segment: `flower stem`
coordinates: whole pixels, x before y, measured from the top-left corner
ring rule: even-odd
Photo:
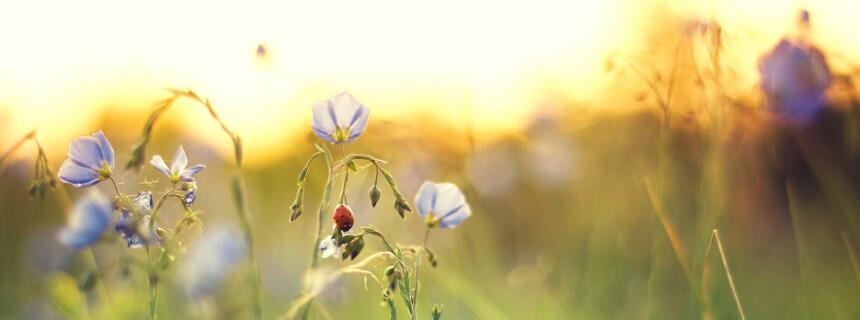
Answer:
[[[148,246],[146,249],[147,257],[150,263],[148,267],[148,281],[150,293],[149,308],[149,317],[151,320],[155,320],[157,317],[158,285],[157,273],[157,261],[153,260]]]
[[[415,263],[415,269],[414,286],[411,306],[412,310],[411,314],[413,320],[417,320],[417,304],[420,286],[419,277],[420,268],[422,259],[420,255],[420,252],[416,252]],[[426,229],[423,242],[419,250],[424,251],[428,241],[431,228],[428,226]]]
[[[311,260],[309,266],[306,271],[306,274],[311,271],[317,268],[320,262],[320,258],[319,245],[322,240],[324,220],[324,214],[327,210],[329,197],[334,184],[334,178],[332,172],[334,162],[330,152],[326,149],[320,148],[324,153],[326,163],[327,173],[326,183],[318,210],[317,229],[316,236],[311,249]],[[307,319],[309,313],[309,309],[306,305],[301,312],[300,319]]]

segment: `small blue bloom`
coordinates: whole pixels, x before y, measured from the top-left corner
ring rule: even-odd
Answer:
[[[197,191],[196,187],[185,194],[183,200],[185,207],[189,207],[195,203],[197,196]]]
[[[824,55],[819,49],[803,43],[796,44],[787,40],[782,40],[771,52],[762,59],[759,65],[759,70],[761,77],[761,86],[769,102],[776,112],[786,117],[802,119],[813,116],[821,110],[824,94],[831,82],[832,76]]]
[[[99,131],[90,136],[79,137],[71,142],[68,153],[69,158],[65,160],[59,170],[58,176],[60,181],[78,187],[85,187],[93,185],[111,177],[115,163],[114,150],[105,136],[103,132]]]
[[[153,196],[151,192],[140,192],[133,200],[133,204],[141,218],[136,222],[131,212],[123,208],[116,224],[115,229],[127,242],[129,248],[140,248],[146,245],[153,239],[158,240],[158,236],[154,227],[152,227],[151,214],[153,207]],[[149,231],[149,235],[145,235],[147,228]]]
[[[369,114],[369,109],[358,101],[349,92],[343,92],[332,97],[326,100],[315,103],[312,108],[313,115],[312,124],[312,128],[315,135],[322,139],[334,144],[339,144],[352,142],[360,136],[365,130]]]
[[[80,249],[88,246],[98,241],[109,227],[112,219],[113,207],[111,203],[100,194],[94,192],[85,197],[76,204],[73,210],[69,224],[60,231],[59,236],[59,240],[64,245],[76,249]]]
[[[235,268],[246,253],[246,245],[240,233],[230,227],[215,227],[208,229],[190,251],[179,271],[180,281],[192,298],[200,298],[214,293],[231,271]]]
[[[455,185],[451,183],[437,183],[429,181],[425,181],[419,189],[416,195],[415,201],[419,215],[424,218],[426,223],[431,227],[438,226],[442,228],[454,228],[471,216],[471,211],[469,205],[465,202],[465,197],[459,188]]]
[[[338,254],[340,250],[339,246],[335,242],[334,238],[328,237],[321,241],[319,245],[319,249],[321,253],[321,258],[336,257],[340,256]]]
[[[183,147],[180,145],[169,168],[162,157],[159,155],[154,156],[150,162],[157,170],[168,177],[173,184],[177,183],[180,181],[189,182],[193,182],[194,180],[193,176],[205,168],[205,165],[200,164],[187,168],[188,162],[186,153]]]

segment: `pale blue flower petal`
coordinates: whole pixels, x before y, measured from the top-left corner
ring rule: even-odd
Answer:
[[[464,203],[463,205],[448,213],[440,220],[439,226],[443,228],[453,228],[457,226],[465,220],[471,216],[471,211],[469,205]]]
[[[102,169],[102,163],[103,159],[99,142],[96,138],[90,137],[79,137],[71,142],[68,154],[69,158],[80,166],[89,168],[94,170],[98,170]]]
[[[433,199],[435,195],[436,191],[436,184],[430,181],[425,181],[420,187],[416,194],[415,201],[417,212],[419,216],[424,217],[431,212],[433,205]]]
[[[133,203],[140,214],[143,215],[139,224],[135,224],[131,214],[127,209],[122,210],[115,227],[115,229],[127,242],[129,248],[141,248],[148,244],[148,240],[140,235],[140,230],[151,230],[148,239],[159,239],[155,229],[150,227],[151,219],[149,215],[152,211],[153,207],[153,196],[151,191],[140,192],[133,200]]]
[[[331,107],[331,103],[330,99],[329,99],[315,103],[312,108],[313,117],[312,120],[312,128],[315,134],[320,138],[329,142],[335,142],[332,137],[335,133],[337,128],[335,123],[329,111]]]
[[[364,106],[359,102],[348,92],[343,92],[330,98],[329,111],[337,127],[342,129],[351,128],[358,118],[356,116]],[[364,120],[366,123],[366,114]]]
[[[434,197],[431,211],[437,218],[441,218],[462,206],[465,205],[465,198],[463,194],[456,185],[449,183],[438,183],[436,186],[435,197]]]
[[[170,175],[170,170],[167,165],[163,159],[160,155],[156,155],[151,159],[150,163],[154,168],[163,174],[169,177]]]
[[[110,224],[113,208],[111,204],[99,194],[93,193],[88,196],[77,203],[73,210],[71,219],[69,223],[60,233],[59,238],[60,242],[69,247],[79,249],[90,245],[100,240]]]
[[[115,164],[115,156],[114,151],[111,145],[102,131],[98,131],[92,135],[98,140],[102,158],[102,160],[108,163],[110,168],[114,170]]]
[[[183,172],[187,166],[188,162],[187,156],[184,148],[180,145],[176,153],[175,154],[171,164],[170,171],[178,174]]]
[[[191,178],[202,170],[206,168],[206,166],[201,164],[200,164],[193,166],[184,170],[181,174],[183,180],[194,180]]]
[[[349,128],[349,135],[347,142],[351,142],[359,137],[365,131],[369,116],[369,108],[363,105],[360,105],[351,122]]]
[[[338,253],[339,249],[335,242],[333,238],[329,237],[320,242],[319,249],[321,253],[321,258],[328,258],[333,256],[337,256],[336,253]]]
[[[60,168],[58,174],[59,180],[65,183],[70,184],[76,187],[85,187],[100,183],[100,175],[95,171],[89,168],[82,167],[70,159],[66,159]]]

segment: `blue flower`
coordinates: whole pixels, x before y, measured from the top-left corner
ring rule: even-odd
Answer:
[[[334,257],[338,257],[340,249],[333,237],[327,237],[321,241],[319,245],[319,249],[321,253],[322,258]]]
[[[139,220],[135,220],[133,215],[125,208],[123,208],[116,224],[115,229],[123,238],[127,243],[129,248],[140,248],[146,245],[153,239],[157,240],[159,239],[155,229],[152,225],[151,214],[153,207],[153,196],[151,192],[141,192],[134,198],[132,203],[140,216]],[[146,235],[147,228],[149,231],[149,235]]]
[[[195,188],[187,192],[183,198],[183,202],[185,206],[185,207],[189,207],[195,203],[197,196],[197,189]]]
[[[60,231],[59,235],[59,239],[62,244],[75,249],[80,249],[88,246],[100,240],[110,225],[113,211],[113,205],[99,193],[91,193],[76,204],[73,210],[69,224]]]
[[[437,183],[429,181],[425,181],[419,189],[416,195],[415,201],[418,213],[430,227],[453,228],[457,226],[466,219],[471,216],[471,211],[469,206],[466,202],[463,194],[457,186],[451,183]]]
[[[349,92],[343,92],[332,97],[326,100],[315,103],[312,108],[313,113],[312,128],[315,135],[322,139],[335,144],[349,143],[358,138],[365,130],[369,114],[369,109],[358,101]]]
[[[200,164],[187,168],[188,160],[183,147],[180,145],[169,168],[161,156],[159,155],[154,156],[150,162],[157,170],[167,176],[174,185],[180,181],[189,182],[193,182],[194,180],[193,176],[205,168],[205,165]]]
[[[115,162],[114,151],[103,132],[99,131],[90,136],[80,137],[72,141],[69,147],[68,157],[60,167],[58,175],[60,181],[78,187],[85,187],[93,185],[111,177]]]
[[[821,110],[824,94],[830,84],[832,76],[822,52],[816,48],[804,43],[796,44],[783,39],[769,54],[762,59],[759,65],[759,70],[761,77],[761,86],[769,102],[776,112],[784,116],[801,119],[813,116]]]
[[[246,245],[240,233],[229,227],[215,227],[208,230],[190,251],[179,271],[180,280],[192,298],[200,298],[212,294],[220,286],[223,281],[236,266],[244,256],[246,251]]]

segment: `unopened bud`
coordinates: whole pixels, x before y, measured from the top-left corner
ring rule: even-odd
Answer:
[[[381,197],[381,192],[377,186],[378,185],[373,185],[371,189],[369,191],[369,196],[371,203],[372,207],[376,207],[377,204]]]

